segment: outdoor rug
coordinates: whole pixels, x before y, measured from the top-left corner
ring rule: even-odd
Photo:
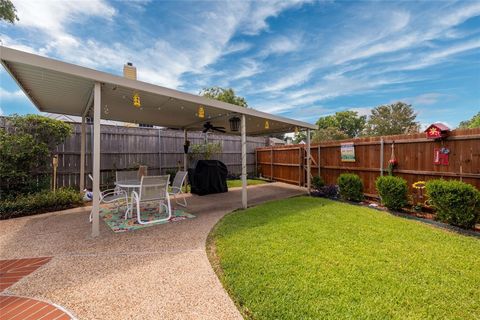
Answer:
[[[124,207],[121,207],[118,214],[116,207],[101,206],[100,211],[100,215],[108,226],[115,232],[124,232],[153,226],[170,222],[174,222],[184,220],[190,218],[195,218],[195,216],[180,209],[172,209],[172,216],[168,221],[164,221],[143,225],[138,223],[136,216],[136,210],[131,218],[124,219]],[[147,204],[140,207],[142,221],[150,221],[167,217],[165,213],[159,213],[158,205],[149,205]]]

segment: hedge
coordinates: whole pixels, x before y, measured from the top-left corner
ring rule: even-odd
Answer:
[[[361,179],[358,175],[354,174],[344,173],[339,176],[337,181],[340,195],[342,199],[351,201],[358,202],[362,201],[364,197],[363,194],[363,183]]]
[[[408,190],[407,181],[403,178],[392,176],[381,176],[376,179],[376,188],[381,198],[381,202],[389,209],[394,210],[399,210],[408,204]]]
[[[429,180],[426,185],[427,196],[429,197],[430,204],[437,210],[437,218],[442,221],[464,228],[472,228],[478,220],[480,215],[480,193],[476,188],[469,184],[463,182],[452,180],[449,181],[441,179]]]
[[[0,201],[0,219],[6,219],[30,215],[47,212],[60,210],[75,207],[80,205],[83,203],[82,196],[79,192],[68,188],[60,188],[55,193],[52,191],[45,191],[29,195],[25,195],[19,196],[12,200],[6,200]]]

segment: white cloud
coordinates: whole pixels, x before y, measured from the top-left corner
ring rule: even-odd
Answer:
[[[175,32],[160,32],[156,35],[154,30],[145,30],[140,27],[132,26],[138,32],[136,45],[132,46],[131,39],[114,39],[108,44],[98,41],[93,34],[85,38],[74,35],[70,30],[73,24],[84,23],[92,17],[122,24],[123,19],[113,7],[104,0],[95,0],[75,2],[67,1],[32,1],[18,0],[14,3],[17,8],[20,19],[18,26],[27,30],[37,30],[42,32],[45,39],[37,38],[37,47],[27,49],[49,56],[55,56],[68,61],[95,68],[119,72],[126,61],[131,61],[137,66],[139,79],[174,88],[182,86],[181,76],[188,72],[196,74],[202,73],[223,55],[249,49],[250,44],[243,42],[230,45],[230,41],[237,32],[256,34],[268,28],[267,18],[277,16],[283,10],[299,5],[304,1],[296,0],[287,1],[255,2],[194,2],[191,9],[178,15],[182,20]],[[256,73],[261,69],[259,65],[251,62],[246,64],[239,77],[247,77]],[[13,41],[9,41],[18,47],[26,44]],[[142,45],[143,38],[146,43]]]
[[[0,88],[0,100],[9,100],[24,99],[25,97],[23,91],[19,90],[13,91],[9,91],[1,87]]]
[[[426,93],[413,97],[409,97],[400,99],[400,100],[415,105],[413,106],[420,105],[418,106],[427,105],[431,105],[449,97],[448,95],[440,93],[432,92],[430,93]]]
[[[0,109],[0,116],[3,116],[4,114],[4,112],[1,106]]]
[[[264,58],[267,56],[277,54],[283,54],[296,51],[302,49],[302,38],[300,34],[293,34],[286,36],[282,35],[278,36],[267,42],[263,49],[260,51],[259,56]]]

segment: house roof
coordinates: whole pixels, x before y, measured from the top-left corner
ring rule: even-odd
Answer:
[[[294,131],[295,127],[301,128],[316,129],[316,125],[267,113],[250,108],[246,108],[140,81],[126,78],[37,55],[0,46],[0,59],[2,64],[33,103],[40,111],[75,116],[80,116],[87,114],[93,104],[93,92],[94,84],[98,82],[102,84],[101,106],[101,118],[108,120],[148,124],[172,128],[192,130],[202,130],[204,122],[209,121],[215,126],[224,126],[227,132],[231,134],[228,121],[231,116],[245,114],[247,135],[263,135],[274,133]],[[132,97],[137,92],[141,100],[141,108],[133,107]],[[206,116],[202,119],[198,117],[198,111],[201,105],[204,109]]]

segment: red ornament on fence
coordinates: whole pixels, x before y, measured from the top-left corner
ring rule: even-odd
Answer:
[[[426,133],[426,137],[430,139],[439,139],[446,138],[450,132],[450,128],[445,125],[441,123],[432,123],[424,132]]]

